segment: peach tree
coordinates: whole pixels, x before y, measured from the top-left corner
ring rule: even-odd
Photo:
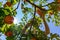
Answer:
[[[5,1],[4,5],[3,2],[0,2],[0,32],[1,32],[6,35],[6,40],[54,40],[52,39],[60,40],[59,38],[60,36],[56,34],[52,34],[50,31],[50,30],[49,26],[47,22],[50,22],[52,20],[53,23],[55,23],[55,26],[60,26],[60,0],[54,0],[54,1],[50,3],[46,2],[49,0],[5,0]],[[19,25],[13,23],[14,19],[14,18],[17,14],[18,11],[16,11],[20,6],[21,8],[21,9],[23,16],[21,19],[21,23],[20,21]],[[43,31],[39,28],[44,26],[41,26],[44,24],[45,30],[46,31]],[[13,7],[16,6],[18,7]],[[21,17],[21,14],[20,15]],[[49,35],[51,36],[48,36]]]

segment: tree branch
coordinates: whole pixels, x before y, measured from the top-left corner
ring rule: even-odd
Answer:
[[[45,31],[46,35],[50,33],[50,31],[48,25],[45,20],[44,17],[42,18],[45,26]],[[27,0],[27,2],[33,5],[34,7],[35,5],[34,17],[35,18],[36,11],[36,7],[40,9],[41,10],[46,11],[48,10],[42,9],[42,8],[38,6],[33,3],[31,3],[31,2]],[[25,32],[28,27],[29,26],[33,25],[31,24],[33,20],[32,18],[31,22],[26,24],[24,29],[22,29],[22,33],[26,33]]]
[[[20,2],[20,0],[19,1],[19,2],[17,6],[17,8],[15,8],[12,12],[16,10],[17,9],[18,9]]]
[[[22,29],[21,33],[25,33],[26,29],[30,26],[32,26],[32,20],[33,22],[32,18],[31,21],[27,23],[23,29]]]
[[[46,35],[50,33],[49,27],[44,18],[45,17],[42,18],[45,26],[45,33]],[[46,11],[48,10],[43,9],[40,7],[34,4],[27,0],[27,2],[28,2],[34,6],[39,8],[41,10]]]
[[[34,16],[31,20],[30,23],[28,23],[26,24],[24,30],[23,28],[22,32],[25,32],[28,27],[31,26],[30,29],[31,31],[31,28],[35,20],[36,11],[36,7],[35,6]]]
[[[53,2],[49,3],[41,7],[47,6],[52,4],[55,5],[52,3],[56,3],[57,2]]]
[[[35,20],[36,10],[36,6],[35,8],[34,14],[34,18]]]
[[[47,36],[50,32],[49,26],[48,25],[46,21],[45,20],[44,18],[43,20],[45,28],[45,33]]]
[[[44,11],[48,11],[44,9],[42,9],[42,8],[38,6],[33,3],[31,3],[31,2],[27,0],[27,2],[40,9]]]

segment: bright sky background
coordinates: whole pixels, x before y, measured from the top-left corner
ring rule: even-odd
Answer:
[[[52,21],[48,23],[49,22],[47,22],[49,26],[51,34],[52,33],[56,33],[60,35],[60,26],[58,27],[55,26],[53,22],[52,24]],[[19,5],[19,8],[17,10],[17,14],[15,18],[15,23],[19,23],[21,20],[22,16],[23,16],[21,11],[21,7]],[[1,36],[0,38],[4,38],[2,40],[6,39],[4,37],[6,36]],[[48,3],[52,2],[54,0],[49,0]],[[40,28],[43,30],[44,30],[44,27]],[[2,1],[4,0],[0,0],[0,2]]]

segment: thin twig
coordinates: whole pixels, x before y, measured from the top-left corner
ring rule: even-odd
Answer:
[[[35,8],[34,14],[34,18],[35,20],[36,10],[36,6]]]
[[[15,8],[12,12],[16,10],[17,9],[18,9],[20,2],[20,0],[19,1],[19,2],[17,6],[17,8]]]
[[[49,3],[45,5],[41,6],[43,7],[47,6],[53,4],[54,5],[57,4],[56,3],[57,2],[51,2],[51,3]],[[55,3],[56,4],[54,4],[53,3]]]

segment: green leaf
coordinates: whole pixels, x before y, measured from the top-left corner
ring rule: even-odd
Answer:
[[[13,11],[13,15],[16,16],[17,12],[15,11]]]
[[[4,11],[7,16],[9,13],[7,10],[2,10]]]
[[[14,40],[14,36],[10,37],[5,38],[8,40]]]
[[[12,5],[15,5],[16,4],[18,0],[11,0]]]
[[[0,2],[0,8],[2,6],[2,2]]]
[[[5,14],[3,10],[4,9],[0,9],[0,16],[5,16]]]

